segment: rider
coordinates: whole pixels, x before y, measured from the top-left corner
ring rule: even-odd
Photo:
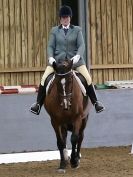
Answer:
[[[70,7],[68,6],[62,6],[59,11],[60,23],[60,25],[58,26],[53,27],[50,33],[50,35],[48,45],[48,59],[49,63],[42,77],[38,92],[37,101],[37,102],[32,105],[30,109],[31,112],[38,115],[40,112],[46,94],[45,83],[46,78],[52,73],[54,72],[54,70],[52,66],[53,62],[55,62],[59,59],[65,59],[63,58],[73,59],[73,63],[76,70],[84,76],[87,82],[88,86],[86,89],[86,92],[95,108],[97,113],[101,112],[105,109],[103,105],[97,99],[90,75],[85,64],[85,62],[83,58],[85,47],[84,41],[81,29],[79,26],[75,26],[71,24],[70,23],[72,16],[72,11]]]

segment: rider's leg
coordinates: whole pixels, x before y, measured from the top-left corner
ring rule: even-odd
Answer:
[[[54,71],[53,67],[49,66],[48,65],[42,77],[38,92],[37,98],[37,102],[32,105],[30,109],[31,112],[37,115],[39,115],[40,111],[44,101],[46,94],[46,88],[45,81],[48,76],[52,73],[54,72]]]
[[[95,107],[97,113],[98,113],[104,110],[105,109],[101,102],[100,103],[97,99],[96,93],[94,87],[92,83],[92,80],[88,71],[85,65],[82,65],[76,68],[76,70],[84,76],[87,82],[88,86],[86,90],[87,94],[89,97],[92,103]]]

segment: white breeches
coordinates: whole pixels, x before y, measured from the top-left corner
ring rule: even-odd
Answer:
[[[54,70],[52,66],[47,66],[45,71],[42,77],[41,82],[41,84],[43,87],[46,79],[50,74],[54,72]]]
[[[92,80],[90,75],[88,71],[86,66],[84,65],[82,65],[78,67],[77,66],[76,71],[77,71],[83,75],[86,80],[88,85],[92,84]]]
[[[78,67],[77,66],[76,71],[77,71],[82,74],[85,78],[89,86],[92,82],[92,80],[86,66],[84,65],[82,65]],[[41,81],[41,85],[44,86],[45,81],[48,76],[52,73],[54,72],[54,70],[52,66],[47,66],[45,71],[42,77]]]

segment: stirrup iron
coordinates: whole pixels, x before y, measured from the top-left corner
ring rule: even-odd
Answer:
[[[31,112],[37,115],[39,115],[41,108],[39,104],[38,103],[34,103],[31,105],[30,112]],[[32,111],[32,106],[33,108],[36,104],[38,106],[38,110],[34,111],[33,109]]]

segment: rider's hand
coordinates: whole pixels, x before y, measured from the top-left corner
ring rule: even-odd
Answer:
[[[52,66],[54,61],[55,63],[56,61],[53,57],[49,57],[49,62]]]
[[[71,59],[73,60],[73,64],[75,64],[79,61],[80,57],[80,55],[76,55]]]

